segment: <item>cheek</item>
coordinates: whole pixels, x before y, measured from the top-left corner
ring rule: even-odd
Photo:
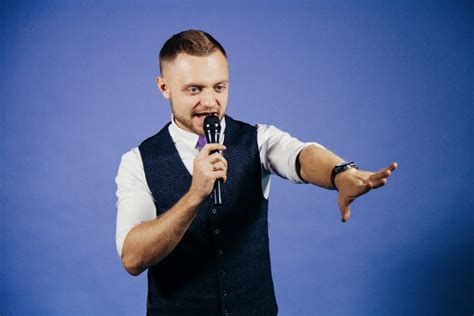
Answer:
[[[176,109],[183,112],[191,110],[198,101],[194,96],[182,96],[174,99],[174,104],[176,105]]]
[[[221,106],[225,106],[227,103],[228,98],[228,94],[227,93],[219,95],[217,99],[218,99],[221,105]]]

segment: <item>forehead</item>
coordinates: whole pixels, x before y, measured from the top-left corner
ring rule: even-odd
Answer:
[[[208,83],[212,84],[218,82],[228,80],[228,64],[224,55],[220,51],[216,51],[207,56],[194,56],[183,53],[179,54],[173,61],[163,63],[163,74],[164,78],[170,81],[182,84],[185,84],[189,82],[200,83]]]

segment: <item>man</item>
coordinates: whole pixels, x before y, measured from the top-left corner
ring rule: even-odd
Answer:
[[[308,182],[325,188],[339,190],[338,203],[343,221],[347,221],[350,215],[349,204],[356,198],[386,183],[387,178],[396,167],[395,163],[377,172],[360,171],[354,164],[348,163],[318,144],[301,142],[272,126],[260,125],[252,126],[226,116],[229,83],[227,57],[224,49],[213,37],[202,31],[189,30],[175,35],[166,42],[160,52],[160,75],[157,79],[158,88],[171,105],[172,119],[161,131],[124,155],[117,176],[117,247],[126,271],[135,276],[148,269],[148,314],[173,315],[276,315],[277,310],[270,267],[267,217],[269,182],[269,174],[274,173],[295,182]],[[203,121],[207,115],[217,115],[221,121],[223,137],[221,144],[206,144],[200,149],[196,147],[203,133]],[[223,204],[215,207],[210,197],[216,179],[223,179]]]

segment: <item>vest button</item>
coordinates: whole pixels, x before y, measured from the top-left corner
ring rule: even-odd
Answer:
[[[221,232],[220,231],[219,229],[215,229],[214,233],[217,235]]]
[[[224,253],[222,249],[219,249],[218,252],[219,255],[223,255],[223,253]]]
[[[218,213],[217,212],[217,210],[215,208],[210,211],[214,214]]]
[[[222,296],[227,296],[228,293],[224,290],[222,294],[224,295]]]
[[[223,270],[220,271],[222,272],[220,272],[222,276],[225,276],[226,274],[227,273]]]

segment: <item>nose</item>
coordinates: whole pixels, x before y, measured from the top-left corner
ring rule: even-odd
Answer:
[[[200,95],[202,96],[201,100],[201,104],[204,106],[211,108],[217,105],[216,99],[214,94],[212,90],[206,89],[204,89],[202,94]]]

